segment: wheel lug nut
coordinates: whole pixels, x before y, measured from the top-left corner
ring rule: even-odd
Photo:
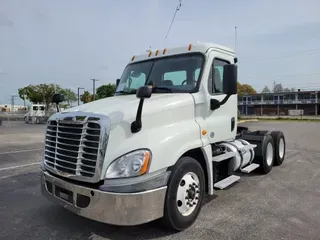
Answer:
[[[196,193],[199,193],[201,191],[197,190]]]
[[[186,185],[185,184],[185,181],[183,179],[180,184],[182,186]]]
[[[196,200],[198,200],[198,197],[195,197]]]

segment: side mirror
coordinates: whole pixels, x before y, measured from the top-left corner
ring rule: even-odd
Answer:
[[[150,98],[152,94],[152,89],[153,87],[149,85],[144,85],[146,86],[143,86],[139,88],[138,89],[136,95],[137,98],[141,99]]]
[[[237,65],[233,64],[227,64],[229,65],[224,65],[223,78],[223,93],[227,94],[228,95],[232,95],[237,94]]]
[[[54,103],[58,104],[65,101],[64,95],[62,94],[57,93],[53,95],[52,98],[52,103]]]
[[[117,88],[120,82],[120,79],[117,79],[116,82],[116,86]]]
[[[142,112],[144,101],[144,99],[149,98],[151,97],[152,93],[152,89],[153,87],[149,85],[145,85],[137,89],[136,97],[140,99],[138,107],[136,116],[136,120],[131,124],[131,131],[132,133],[136,133],[140,131],[142,127]]]

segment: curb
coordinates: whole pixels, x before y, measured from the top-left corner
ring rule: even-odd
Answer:
[[[239,123],[251,122],[255,122],[259,120],[257,119],[250,119],[246,120],[241,120],[237,122]]]

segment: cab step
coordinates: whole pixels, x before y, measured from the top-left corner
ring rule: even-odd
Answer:
[[[237,153],[235,152],[227,152],[225,153],[224,153],[220,155],[214,156],[212,159],[213,162],[220,162],[231,158],[237,155]]]
[[[249,173],[253,171],[259,167],[261,165],[254,163],[251,164],[246,167],[242,169],[241,170],[242,173]]]
[[[224,189],[234,183],[240,179],[240,177],[235,175],[232,175],[220,181],[215,183],[214,186],[216,188],[220,189]]]

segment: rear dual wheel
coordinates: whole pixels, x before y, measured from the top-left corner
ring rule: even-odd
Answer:
[[[266,174],[270,172],[273,166],[274,162],[274,144],[272,136],[270,134],[266,134],[263,139],[261,144],[261,154],[257,155],[256,159],[257,158],[258,159],[260,166],[260,171],[261,173]]]
[[[286,145],[285,138],[283,132],[279,131],[274,131],[270,133],[273,139],[274,143],[276,147],[275,146],[274,158],[275,156],[274,165],[277,166],[278,166],[282,164],[284,160],[285,156],[286,149]]]
[[[270,172],[273,166],[278,166],[282,164],[285,157],[285,139],[282,131],[274,131],[269,134],[266,134],[263,139],[261,147],[261,153],[257,157],[259,161],[260,165],[260,171],[264,174],[266,174]]]

